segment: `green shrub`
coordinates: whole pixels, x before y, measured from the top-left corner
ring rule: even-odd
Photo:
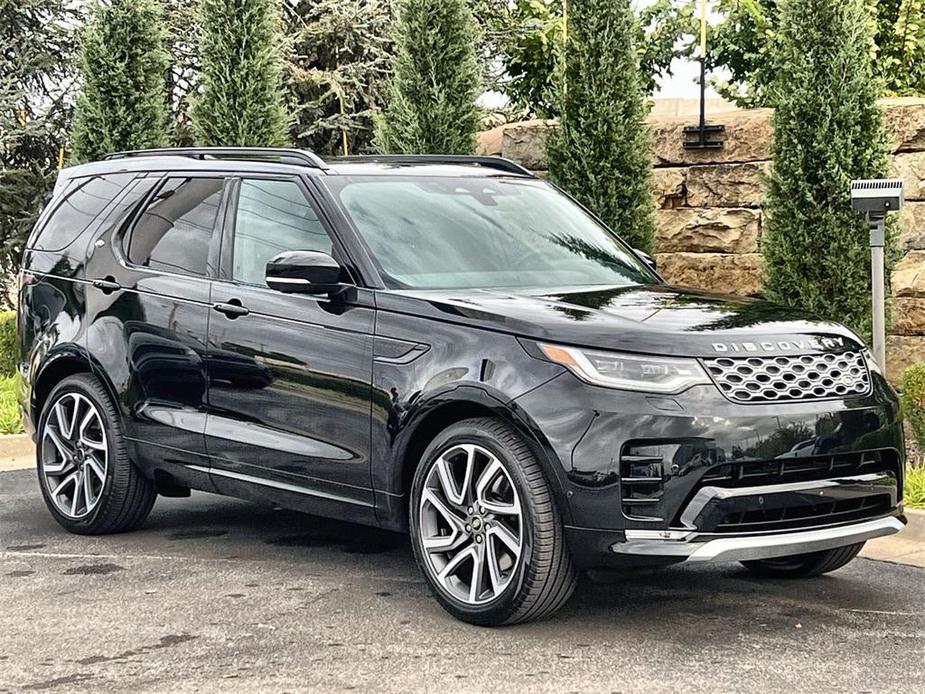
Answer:
[[[864,218],[852,212],[850,204],[850,180],[883,177],[888,173],[887,143],[881,111],[875,100],[879,89],[871,73],[870,50],[873,39],[864,0],[783,0],[779,5],[780,21],[773,100],[776,105],[774,117],[773,165],[767,195],[767,225],[761,241],[766,269],[765,296],[778,303],[805,309],[821,317],[847,324],[864,337],[869,337],[871,320],[868,234]]]
[[[925,466],[908,467],[906,471],[904,490],[904,501],[907,506],[920,509],[925,509]]]
[[[167,115],[165,77],[169,63],[164,48],[165,35],[162,28],[160,4],[154,0],[111,0],[92,4],[90,22],[81,34],[80,63],[82,86],[78,99],[71,143],[73,160],[79,162],[95,160],[107,152],[152,147],[164,144],[167,138]]]
[[[560,127],[551,134],[547,142],[549,174],[552,180],[589,208],[633,246],[647,252],[652,250],[654,235],[654,214],[650,183],[652,163],[649,148],[649,131],[645,124],[646,109],[640,83],[639,61],[634,41],[637,31],[636,19],[628,0],[574,0],[569,6],[568,28],[563,51],[563,67],[560,77]]]
[[[470,154],[474,151],[481,118],[476,100],[480,92],[481,71],[476,55],[479,33],[466,0],[399,0],[393,28],[395,51],[392,74],[386,89],[386,107],[375,119],[374,143],[383,153],[406,154]]]
[[[13,310],[12,311],[0,312],[0,377],[11,376],[15,373],[17,360],[16,339],[16,314]]]
[[[903,373],[901,383],[901,405],[906,424],[912,429],[919,447],[925,451],[925,362],[921,362],[908,367]]]
[[[12,434],[21,433],[23,429],[19,407],[17,399],[18,377],[14,376],[0,378],[0,434]]]

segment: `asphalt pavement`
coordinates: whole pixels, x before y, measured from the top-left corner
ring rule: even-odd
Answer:
[[[455,622],[430,598],[403,536],[204,494],[187,499],[159,499],[145,528],[132,534],[92,538],[69,535],[53,523],[38,493],[34,470],[0,471],[0,692],[300,692],[304,691],[463,692],[925,692],[925,568],[861,558],[832,575],[799,582],[758,580],[734,564],[674,568],[612,576],[602,583],[583,580],[569,605],[557,616],[542,623],[492,630]]]

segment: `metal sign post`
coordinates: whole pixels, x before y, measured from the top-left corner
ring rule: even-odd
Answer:
[[[885,216],[869,215],[869,240],[871,251],[872,307],[872,330],[873,352],[876,363],[880,366],[882,372],[885,368],[885,305],[884,272],[885,220]]]
[[[895,179],[874,179],[870,180],[856,180],[851,182],[851,201],[853,211],[867,215],[869,230],[869,242],[871,250],[872,316],[872,342],[874,358],[881,371],[885,372],[885,284],[884,267],[885,225],[887,212],[900,210],[904,202],[903,180]]]

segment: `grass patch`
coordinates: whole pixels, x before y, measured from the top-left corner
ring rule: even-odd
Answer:
[[[7,377],[0,377],[0,434],[11,434],[22,433],[23,429],[17,397],[17,380],[15,376],[9,376]]]
[[[925,509],[925,465],[920,465],[907,468],[904,489],[904,500],[907,507],[921,509]]]

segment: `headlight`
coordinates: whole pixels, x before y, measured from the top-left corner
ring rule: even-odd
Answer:
[[[645,356],[608,352],[603,352],[541,343],[539,346],[547,358],[570,369],[579,378],[594,385],[629,390],[663,394],[678,393],[694,385],[712,383],[696,359]]]

